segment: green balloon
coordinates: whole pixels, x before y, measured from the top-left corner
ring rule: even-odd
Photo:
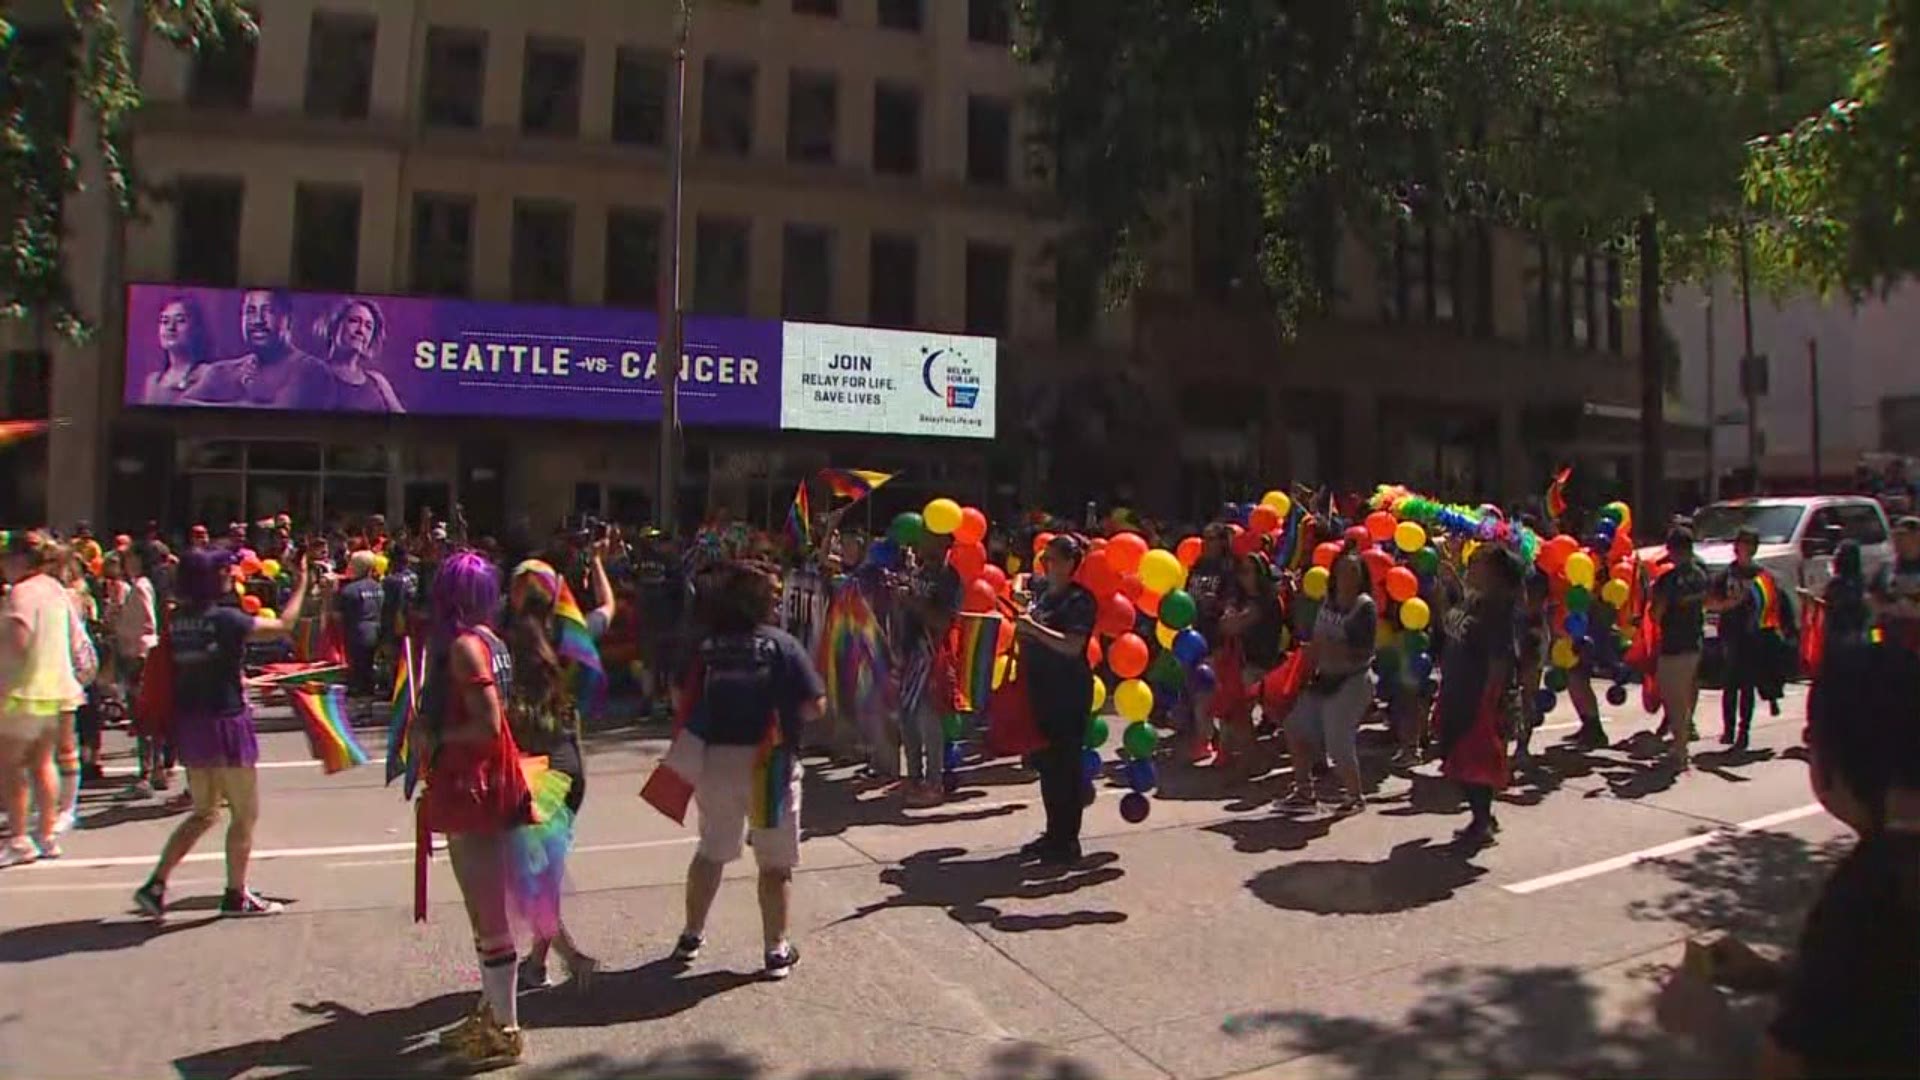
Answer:
[[[897,543],[903,545],[914,545],[919,543],[926,531],[922,516],[918,512],[905,511],[896,516],[890,526],[889,535]]]
[[[1412,557],[1412,563],[1415,570],[1422,575],[1431,575],[1437,572],[1439,565],[1439,555],[1432,547],[1424,547],[1416,551]]]
[[[1146,721],[1138,721],[1129,724],[1123,733],[1123,745],[1128,755],[1135,760],[1149,760],[1156,749],[1159,737],[1156,730]]]
[[[943,731],[945,739],[950,742],[956,742],[961,740],[965,731],[965,721],[962,715],[958,713],[948,713],[943,720]]]
[[[1108,740],[1110,733],[1108,725],[1104,718],[1094,715],[1090,720],[1084,742],[1085,748],[1097,750],[1103,748]]]
[[[1564,670],[1557,668],[1551,668],[1545,673],[1544,682],[1547,688],[1557,693],[1565,691],[1568,684],[1568,676]]]
[[[1378,650],[1376,658],[1379,673],[1384,675],[1396,673],[1400,668],[1402,659],[1400,651],[1392,646]]]
[[[1592,593],[1584,587],[1578,586],[1572,586],[1567,591],[1565,598],[1565,606],[1569,612],[1586,613],[1592,605],[1593,600]]]
[[[1167,592],[1162,598],[1159,613],[1159,621],[1168,627],[1177,630],[1184,630],[1192,624],[1197,614],[1197,606],[1190,594],[1183,590],[1177,589]]]
[[[1403,637],[1402,642],[1405,653],[1410,656],[1417,656],[1427,653],[1431,647],[1431,638],[1426,632],[1410,632]]]

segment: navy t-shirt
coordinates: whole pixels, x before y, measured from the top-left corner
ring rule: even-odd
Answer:
[[[242,680],[246,644],[255,622],[252,616],[232,607],[215,606],[202,612],[177,612],[169,625],[168,632],[175,673],[174,702],[179,713],[200,716],[232,716],[245,710]]]
[[[351,582],[341,589],[334,603],[347,641],[363,650],[372,650],[379,636],[384,598],[381,583],[370,577],[362,577]]]
[[[1037,721],[1049,736],[1059,735],[1053,728],[1074,725],[1083,731],[1092,703],[1092,675],[1084,650],[1067,655],[1041,645],[1030,644],[1021,650]],[[1043,592],[1029,611],[1036,623],[1069,636],[1092,634],[1097,618],[1097,602],[1091,592],[1076,583],[1064,590]]]
[[[1702,564],[1692,558],[1676,563],[1653,584],[1654,594],[1665,604],[1661,622],[1661,654],[1671,656],[1700,652],[1703,646],[1704,632],[1704,604],[1710,589],[1708,574]]]
[[[824,695],[824,684],[807,653],[797,640],[779,628],[763,626],[746,635],[711,635],[701,642],[698,653],[701,666],[700,694],[691,711],[687,729],[711,745],[757,745],[765,737],[769,724],[777,720],[782,724],[782,738],[790,747],[799,745],[802,706]]]

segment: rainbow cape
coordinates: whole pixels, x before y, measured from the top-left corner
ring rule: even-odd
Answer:
[[[418,676],[410,639],[402,639],[395,665],[395,679],[389,702],[390,715],[385,766],[385,782],[390,785],[396,778],[404,777],[403,795],[411,801],[419,775],[419,756],[411,736],[418,709]]]
[[[303,722],[311,751],[328,775],[367,763],[369,757],[357,741],[347,720],[346,689],[338,683],[322,687],[300,687],[291,696],[294,711]]]
[[[888,654],[884,629],[859,579],[849,576],[838,585],[828,609],[818,649],[818,661],[832,714],[855,725],[867,741],[875,746],[891,719],[888,697],[889,677]]]
[[[1781,599],[1778,585],[1769,573],[1762,571],[1755,578],[1750,588],[1756,614],[1756,626],[1763,631],[1784,632],[1785,626]]]
[[[753,768],[749,796],[749,827],[764,829],[780,825],[789,811],[791,781],[797,760],[791,747],[787,746],[781,732],[781,723],[776,716],[761,744]]]
[[[961,712],[983,712],[990,698],[996,646],[1001,622],[999,615],[964,613],[959,616],[957,631],[959,639],[957,671],[963,700]]]
[[[574,681],[573,692],[576,705],[586,712],[597,711],[604,701],[607,681],[597,645],[589,629],[584,613],[577,603],[566,580],[549,564],[541,560],[529,559],[518,565],[512,574],[513,588],[539,593],[547,598],[551,606],[557,631],[555,650],[568,665]]]
[[[835,496],[857,502],[892,479],[896,474],[868,470],[827,468],[819,472],[819,477],[831,490]]]

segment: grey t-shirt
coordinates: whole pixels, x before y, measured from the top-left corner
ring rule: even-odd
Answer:
[[[1374,653],[1378,619],[1377,610],[1371,596],[1362,594],[1351,608],[1340,611],[1330,600],[1323,602],[1316,617],[1313,634],[1315,640],[1350,646],[1352,660],[1325,653],[1319,667],[1320,672],[1329,675],[1346,675],[1363,670],[1371,664]]]

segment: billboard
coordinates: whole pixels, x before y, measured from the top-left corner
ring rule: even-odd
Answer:
[[[997,343],[995,339],[860,327],[786,322],[782,355],[780,424],[783,429],[992,439],[995,435]]]
[[[416,298],[138,284],[128,288],[125,403],[137,406],[243,408],[301,411],[658,422],[662,406],[657,364],[658,320],[648,312]],[[774,428],[780,420],[781,323],[763,320],[688,316],[680,388],[681,418],[687,424]]]

